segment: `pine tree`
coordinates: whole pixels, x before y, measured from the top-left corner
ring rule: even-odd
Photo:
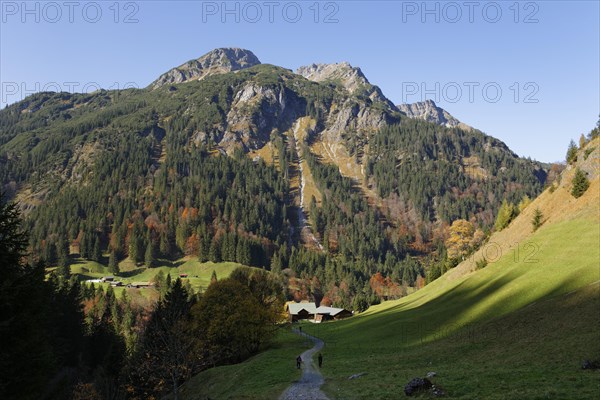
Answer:
[[[70,279],[71,273],[69,260],[68,253],[68,246],[64,240],[64,239],[60,238],[57,243],[58,261],[58,274],[64,281],[68,281]]]
[[[215,262],[221,262],[221,255],[219,242],[215,240],[214,239],[211,243],[208,256],[209,260]]]
[[[93,260],[97,262],[101,262],[102,258],[102,254],[101,250],[100,241],[99,237],[96,234],[96,239],[95,239],[93,248],[92,253],[90,257]]]
[[[117,257],[116,252],[113,248],[110,253],[109,260],[109,269],[113,275],[118,275],[120,271],[119,270],[118,260]]]
[[[155,260],[154,248],[152,240],[149,240],[146,248],[145,255],[145,266],[148,268],[154,266]]]
[[[167,233],[163,230],[160,235],[160,240],[159,249],[162,256],[162,257],[166,258],[170,256],[171,248],[170,243],[168,239]]]
[[[585,173],[581,169],[577,168],[572,182],[573,186],[571,193],[575,198],[579,198],[583,195],[590,185]]]
[[[535,232],[542,224],[543,215],[539,207],[535,209],[534,214],[534,215],[531,222],[532,222],[533,231]]]
[[[572,140],[571,139],[568,149],[567,153],[566,158],[567,163],[571,164],[576,161],[577,157],[577,147],[574,141]]]

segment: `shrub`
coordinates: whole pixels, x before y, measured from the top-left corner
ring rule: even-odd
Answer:
[[[587,159],[591,153],[595,150],[595,147],[591,147],[591,148],[586,149],[584,153],[584,160],[588,160]]]
[[[535,232],[543,223],[543,215],[540,209],[536,208],[534,212],[534,215],[531,222],[532,222],[533,231]]]
[[[587,178],[586,173],[577,168],[572,182],[573,186],[571,193],[575,198],[581,197],[589,187],[589,181]]]
[[[488,262],[486,258],[484,257],[480,260],[476,261],[476,267],[478,270],[481,269],[485,268],[488,264]]]

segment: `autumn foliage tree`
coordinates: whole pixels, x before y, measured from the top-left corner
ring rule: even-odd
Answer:
[[[502,203],[497,216],[495,223],[495,227],[496,231],[500,231],[507,227],[510,223],[517,215],[518,211],[514,204],[509,202],[505,199]]]
[[[473,240],[475,232],[475,228],[472,223],[466,220],[461,219],[453,222],[449,230],[450,234],[445,244],[448,250],[448,257],[452,259],[460,259],[467,255],[473,247]]]
[[[269,341],[273,336],[276,319],[274,312],[265,307],[247,286],[235,279],[228,278],[211,284],[199,302],[193,307],[192,312],[194,324],[194,330],[198,332],[202,351],[209,366],[241,361],[248,356],[257,352],[261,346]]]

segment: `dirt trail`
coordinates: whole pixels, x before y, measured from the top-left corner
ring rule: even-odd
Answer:
[[[319,388],[324,382],[323,377],[317,367],[313,364],[312,356],[323,348],[324,342],[320,339],[294,329],[294,332],[313,341],[315,344],[311,349],[307,350],[300,355],[303,361],[302,367],[303,371],[301,379],[290,386],[279,398],[279,400],[330,400]]]

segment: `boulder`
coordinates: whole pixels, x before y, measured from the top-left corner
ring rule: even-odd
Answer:
[[[429,390],[433,386],[430,380],[426,378],[413,378],[406,386],[405,384],[404,391],[407,396],[412,396],[418,393]]]
[[[582,369],[584,369],[595,370],[600,369],[600,361],[596,360],[584,360],[582,363]]]

